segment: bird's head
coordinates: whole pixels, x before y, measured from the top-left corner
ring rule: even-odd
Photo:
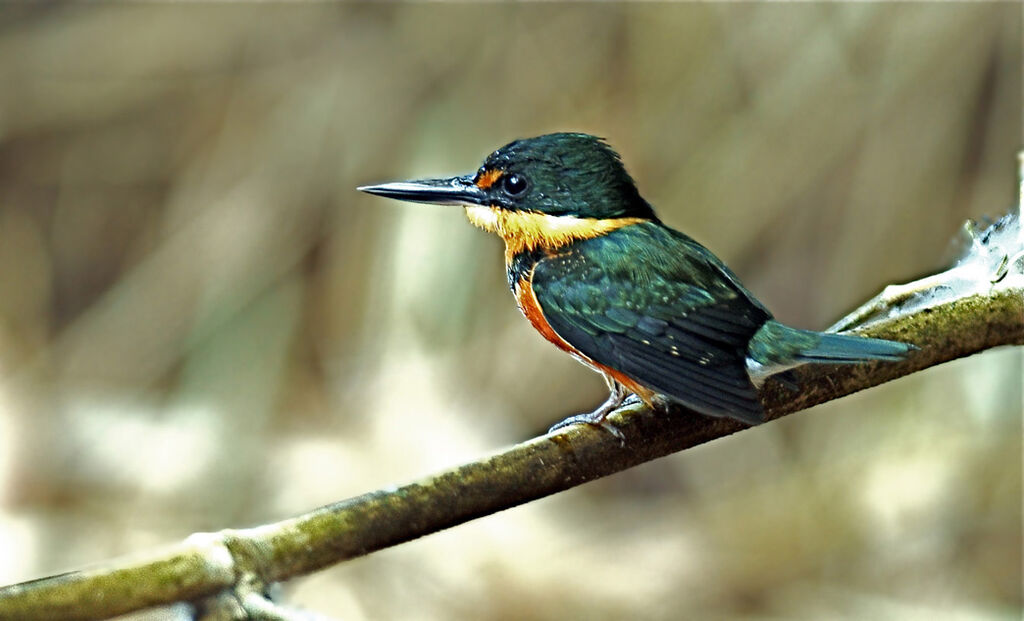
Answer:
[[[469,218],[475,225],[498,234],[505,240],[510,252],[539,247],[556,247],[577,239],[593,237],[635,222],[657,219],[650,206],[643,200],[617,153],[600,138],[582,133],[554,133],[512,142],[492,153],[474,174],[448,178],[416,180],[361,187],[364,192],[401,200],[426,203],[464,205]]]

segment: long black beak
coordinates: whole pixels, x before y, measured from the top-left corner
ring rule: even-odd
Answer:
[[[471,175],[448,178],[405,181],[358,187],[360,191],[384,197],[413,202],[436,204],[448,204],[455,205],[462,204],[479,205],[486,204],[488,199],[485,191],[476,186]]]

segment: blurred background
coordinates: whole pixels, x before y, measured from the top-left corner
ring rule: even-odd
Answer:
[[[956,253],[954,238],[965,219],[1001,215],[1016,201],[1016,152],[1022,144],[1020,4],[584,5],[112,5],[4,4],[0,33],[0,584],[26,580],[182,539],[192,532],[259,524],[464,462],[540,433],[565,416],[594,408],[605,396],[603,381],[534,334],[506,290],[500,240],[471,228],[459,210],[402,204],[357,193],[357,184],[473,171],[490,151],[513,139],[563,129],[607,136],[664,220],[713,248],[782,321],[821,329],[884,287],[943,268]],[[772,618],[1018,619],[1021,608],[1021,351],[997,350],[951,363],[468,525],[352,561],[284,586],[287,602],[346,619]]]

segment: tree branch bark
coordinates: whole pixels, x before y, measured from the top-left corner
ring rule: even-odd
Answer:
[[[624,442],[598,427],[577,426],[527,441],[498,453],[400,487],[379,490],[276,523],[251,528],[193,535],[177,546],[146,557],[116,561],[100,567],[0,588],[0,619],[100,619],[161,604],[184,601],[201,602],[229,590],[257,595],[269,583],[285,580],[539,498],[744,429],[746,425],[727,419],[710,418],[679,409],[661,413],[635,404],[611,414],[610,421],[622,432]],[[1010,250],[1002,246],[993,254],[998,223],[971,239],[987,252],[985,266],[995,263],[992,274],[980,267],[970,288],[961,284],[969,255],[951,270],[899,288],[899,295],[874,299],[843,321],[849,324],[888,312],[893,315],[858,328],[858,334],[916,343],[922,348],[903,362],[839,367],[811,367],[796,370],[802,389],[797,395],[769,381],[760,395],[771,420],[945,362],[998,346],[1024,344],[1024,283],[1019,222],[1010,217],[1016,229],[1008,234]]]

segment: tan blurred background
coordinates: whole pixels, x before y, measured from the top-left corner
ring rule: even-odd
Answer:
[[[1016,195],[1015,154],[1021,144],[1021,6],[1008,4],[935,5],[216,5],[4,5],[0,11],[0,583],[26,580],[181,539],[191,532],[257,524],[454,465],[532,436],[567,415],[590,409],[605,396],[601,380],[533,334],[505,288],[500,241],[473,229],[458,210],[401,204],[359,194],[357,184],[473,171],[488,152],[514,138],[558,130],[583,130],[608,137],[664,220],[711,246],[784,322],[821,329],[881,288],[940,268],[955,254],[951,241],[964,220],[1008,211]],[[772,618],[1017,619],[1021,609],[1021,353],[1005,349],[949,364],[553,497],[337,567],[287,585],[286,601],[346,619]]]

